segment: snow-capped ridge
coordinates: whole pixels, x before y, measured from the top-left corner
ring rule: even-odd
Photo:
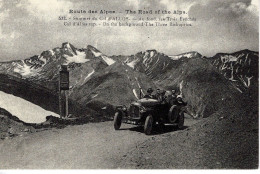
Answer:
[[[107,56],[105,55],[97,49],[94,47],[90,45],[87,45],[87,49],[88,49],[92,52],[95,57],[101,57],[103,60],[104,62],[105,60],[106,64],[110,66],[111,65],[115,63],[115,61]]]
[[[168,56],[173,60],[177,60],[183,58],[192,58],[197,57],[201,57],[203,56],[199,53],[195,51],[193,51],[184,53],[181,54]]]

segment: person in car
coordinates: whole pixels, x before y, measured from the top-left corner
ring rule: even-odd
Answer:
[[[160,100],[161,96],[161,90],[158,88],[156,91],[155,98],[158,100]]]
[[[166,104],[167,103],[167,99],[166,92],[167,91],[163,90],[159,93],[161,94],[159,100],[161,103],[162,104]]]
[[[172,89],[171,93],[172,91],[172,98],[173,102],[176,102],[177,101],[177,97],[176,90],[174,89]]]
[[[181,96],[178,96],[176,100],[175,105],[180,106],[186,106],[187,104],[188,103],[184,102]]]
[[[155,97],[156,96],[152,95],[153,90],[154,89],[150,88],[147,90],[147,94],[143,97],[146,98],[155,99]]]

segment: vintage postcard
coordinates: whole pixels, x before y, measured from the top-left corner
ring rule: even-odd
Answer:
[[[259,163],[259,90],[259,0],[251,0],[130,0],[0,0],[0,170],[13,169],[258,169]]]

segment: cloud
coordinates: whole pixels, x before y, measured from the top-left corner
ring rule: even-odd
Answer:
[[[106,0],[43,0],[0,0],[0,42],[1,60],[20,59],[29,57],[33,55],[38,54],[45,50],[60,46],[62,42],[69,41],[77,47],[81,48],[88,44],[98,46],[96,47],[108,55],[127,54],[131,54],[148,49],[156,49],[167,54],[173,55],[192,50],[197,51],[204,55],[209,56],[213,55],[218,52],[231,52],[246,48],[258,51],[258,38],[259,32],[258,17],[259,7],[258,0],[227,0],[223,1],[215,0],[198,0],[194,1],[186,0],[126,0],[123,2],[119,0],[110,1]],[[133,14],[129,15],[124,14],[124,10],[128,9],[135,10],[143,9],[164,10],[184,10],[188,12],[185,16],[195,17],[197,21],[192,23],[193,27],[65,27],[62,21],[57,20],[59,15],[68,15],[69,9],[104,10],[110,10],[121,11],[120,17],[124,16],[133,17]],[[72,14],[78,17],[83,16],[87,17],[90,14]],[[143,15],[135,15],[139,17]],[[104,22],[100,21],[101,25]]]
[[[182,0],[183,1],[175,0],[160,0],[160,4],[162,4],[166,9],[171,10],[176,10],[189,11],[189,9],[192,5],[196,3],[196,1],[192,1]]]
[[[140,0],[127,0],[126,3],[126,5],[131,6],[132,6],[137,9],[139,8],[140,4]]]
[[[20,3],[17,4],[17,7],[21,7],[26,9],[29,13],[37,18],[37,19],[42,20],[48,21],[53,20],[57,20],[58,16],[66,14],[68,14],[69,9],[72,8],[73,8],[73,3],[69,1],[53,0],[43,0],[45,1],[37,0],[21,0]]]
[[[134,7],[135,11],[136,10],[149,7],[151,4],[149,0],[127,0],[126,2],[125,0],[125,4],[126,6],[130,6]]]

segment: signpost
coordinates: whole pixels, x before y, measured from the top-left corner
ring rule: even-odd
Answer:
[[[60,118],[63,118],[68,116],[68,95],[67,91],[69,90],[69,72],[66,65],[61,65],[60,73],[59,84],[59,104],[60,114]]]

